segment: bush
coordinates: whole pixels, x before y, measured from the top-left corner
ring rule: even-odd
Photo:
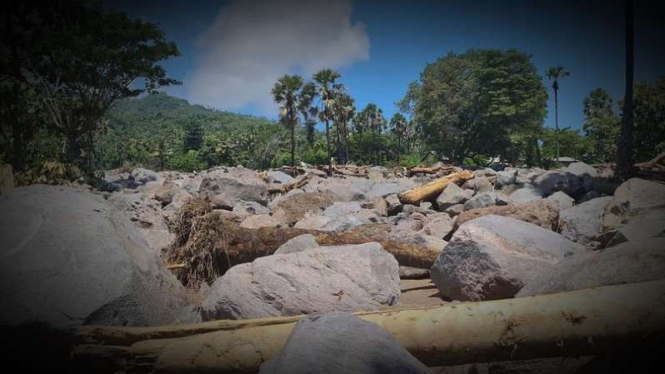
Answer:
[[[191,150],[187,152],[176,156],[175,156],[169,160],[168,165],[170,169],[175,170],[188,172],[204,170],[206,167],[205,162],[201,161],[199,157],[198,151]]]

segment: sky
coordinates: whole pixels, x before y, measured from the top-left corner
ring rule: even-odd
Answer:
[[[473,48],[517,49],[530,54],[550,94],[545,126],[554,127],[554,96],[545,74],[546,68],[562,65],[572,75],[560,81],[559,100],[559,126],[580,129],[584,119],[582,102],[592,89],[605,88],[616,101],[622,97],[625,87],[625,46],[623,0],[500,1],[422,0],[403,1],[349,0],[194,0],[148,1],[104,0],[106,6],[127,12],[132,17],[156,23],[165,31],[166,38],[176,42],[181,54],[162,63],[171,77],[181,80],[184,84],[165,89],[168,93],[194,103],[234,112],[276,118],[277,110],[269,92],[276,79],[285,74],[300,74],[307,79],[320,68],[334,68],[342,74],[341,82],[347,86],[359,109],[371,102],[375,102],[389,119],[397,110],[395,103],[403,97],[410,82],[417,80],[424,67],[450,52],[461,53]],[[653,81],[665,73],[665,15],[657,1],[635,0],[635,81]]]

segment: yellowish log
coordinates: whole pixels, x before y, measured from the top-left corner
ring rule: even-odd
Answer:
[[[572,356],[595,355],[642,345],[655,344],[665,331],[665,280],[613,286],[523,298],[459,304],[433,308],[411,309],[356,313],[362,319],[376,323],[392,334],[403,347],[429,367],[469,363]],[[90,362],[98,359],[116,362],[112,370],[135,371],[148,369],[153,373],[208,372],[256,372],[261,364],[275,355],[281,350],[299,317],[280,317],[251,320],[216,321],[193,325],[140,328],[85,326],[80,331],[80,337],[93,344],[75,346],[72,358],[81,362]]]
[[[468,180],[474,178],[474,172],[466,170],[460,172],[456,172],[426,184],[398,194],[398,198],[402,204],[412,204],[416,205],[425,200],[436,198],[449,184]]]

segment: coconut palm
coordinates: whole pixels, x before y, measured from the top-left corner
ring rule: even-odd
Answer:
[[[398,152],[401,153],[402,146],[401,145],[401,141],[406,132],[407,128],[407,122],[405,117],[400,113],[395,113],[390,121],[390,126],[392,131],[396,134],[398,142]]]
[[[560,67],[553,67],[547,70],[546,74],[549,79],[553,81],[552,87],[554,91],[555,99],[555,123],[556,131],[555,135],[556,151],[556,161],[558,167],[559,165],[559,137],[558,114],[558,93],[559,85],[558,80],[565,77],[569,76],[571,74],[567,71],[565,71],[563,67],[559,66]]]
[[[330,121],[334,119],[334,113],[335,101],[339,93],[345,90],[345,86],[336,81],[342,76],[337,72],[331,69],[323,69],[313,75],[313,79],[315,83],[317,94],[320,98],[321,109],[319,111],[319,119],[326,124],[326,134],[328,161],[328,175],[332,175],[332,157],[330,137]]]
[[[306,130],[306,135],[307,141],[311,146],[314,141],[315,126],[318,113],[317,107],[312,105],[317,95],[315,83],[311,82],[307,82],[303,87],[299,94],[298,101],[298,109],[302,117]]]
[[[295,129],[298,122],[299,96],[299,92],[303,85],[303,79],[297,75],[283,75],[276,83],[272,90],[272,94],[275,102],[280,105],[279,112],[280,121],[291,133],[291,163],[295,174]]]
[[[347,93],[340,93],[335,101],[334,114],[337,129],[338,147],[338,157],[343,154],[344,156],[340,158],[342,162],[348,161],[348,123],[353,117],[355,113],[355,109],[354,100]]]

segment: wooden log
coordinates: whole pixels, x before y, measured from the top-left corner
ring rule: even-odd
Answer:
[[[287,184],[283,184],[273,185],[268,187],[268,191],[270,194],[279,193],[285,193],[290,191],[294,189],[300,188],[306,185],[311,179],[308,174],[300,178],[299,178],[292,182]]]
[[[662,342],[665,334],[665,280],[603,287],[563,293],[515,299],[468,303],[432,308],[407,309],[356,313],[358,317],[377,324],[387,330],[408,351],[428,366],[442,366],[484,362],[518,360],[553,357],[573,357],[613,353],[637,347],[653,347]],[[117,327],[83,326],[79,332],[80,340],[89,342],[73,348],[72,358],[77,362],[95,362],[100,359],[113,364],[108,371],[166,373],[195,372],[256,372],[261,364],[280,352],[299,317],[278,317],[251,320],[215,321],[195,325],[150,327]]]
[[[409,175],[422,174],[435,174],[442,171],[447,172],[451,172],[455,169],[453,165],[447,165],[443,166],[439,165],[439,166],[430,167],[424,166],[416,166],[408,169]]]
[[[436,198],[449,184],[468,180],[474,178],[475,174],[471,171],[465,170],[466,171],[456,172],[426,184],[398,194],[398,198],[402,204],[411,204],[416,205],[425,200]]]
[[[14,178],[11,165],[7,164],[0,164],[0,195],[6,195],[10,193],[15,187]]]
[[[197,235],[191,238],[181,246],[167,248],[163,257],[168,264],[185,264],[171,269],[178,279],[186,285],[194,287],[202,281],[210,282],[222,275],[232,266],[253,261],[257,258],[273,254],[283,244],[295,237],[305,234],[312,234],[319,245],[340,245],[379,242],[387,252],[393,254],[400,265],[421,268],[431,268],[438,256],[438,252],[405,238],[390,234],[390,226],[386,224],[370,224],[358,226],[346,231],[325,232],[311,229],[268,227],[256,229],[242,228],[238,223],[219,219],[216,212],[208,214],[205,218],[209,223],[197,222],[198,230]],[[202,258],[208,259],[209,263],[201,264]],[[209,229],[201,228],[209,225],[215,225]]]

